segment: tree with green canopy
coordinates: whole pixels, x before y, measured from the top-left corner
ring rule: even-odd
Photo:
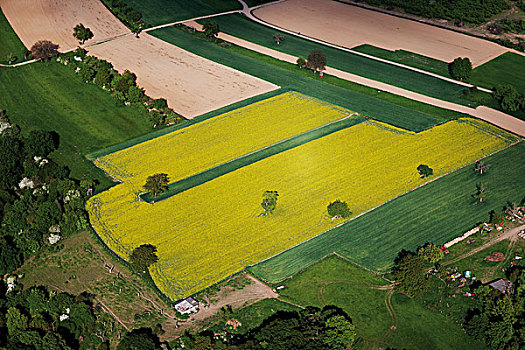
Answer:
[[[157,249],[154,245],[148,244],[143,244],[133,250],[130,256],[130,262],[132,266],[136,271],[141,272],[145,272],[150,266],[158,261]]]
[[[168,188],[169,178],[167,174],[163,173],[159,173],[148,177],[144,186],[144,189],[150,193],[155,197],[159,194],[166,191]]]
[[[265,212],[265,215],[273,213],[275,209],[277,201],[279,195],[277,191],[265,191],[263,194],[263,200],[261,204],[262,207]]]
[[[84,44],[86,40],[92,39],[94,35],[90,28],[85,27],[82,23],[78,24],[74,27],[74,29],[73,36],[80,41],[80,44]]]

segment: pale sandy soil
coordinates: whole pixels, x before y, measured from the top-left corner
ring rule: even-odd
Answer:
[[[485,106],[479,106],[476,109],[431,97],[391,85],[366,78],[350,73],[330,67],[326,67],[325,72],[336,77],[397,95],[401,96],[432,105],[470,115],[486,121],[516,134],[525,138],[525,121],[520,120],[504,113]],[[298,57],[280,52],[224,33],[219,33],[218,37],[221,39],[263,54],[291,63],[296,63]],[[202,31],[202,26],[196,22],[192,21],[185,22],[185,24]]]
[[[222,65],[195,55],[143,32],[138,39],[133,36],[129,36],[88,48],[91,55],[110,61],[119,72],[127,69],[135,73],[138,77],[137,81],[140,86],[144,87],[148,95],[154,98],[164,97],[173,109],[187,118],[192,118],[196,116],[253,96],[276,89],[275,85]]]
[[[0,6],[15,31],[27,47],[42,39],[50,40],[60,45],[60,52],[78,47],[78,42],[72,35],[74,25],[82,23],[94,32],[95,37],[85,43],[90,54],[110,61],[119,72],[128,69],[138,76],[138,83],[150,97],[157,98],[163,97],[167,99],[169,106],[186,118],[192,118],[196,116],[253,96],[276,89],[278,86],[200,57],[144,33],[137,40],[129,31],[99,0],[0,0]],[[105,42],[104,39],[122,36],[117,39]]]
[[[507,49],[491,42],[408,20],[330,0],[289,0],[263,7],[254,11],[254,15],[263,20],[283,28],[287,29],[338,45],[350,48],[364,44],[368,44],[390,50],[396,50],[401,49],[449,62],[458,57],[469,57],[475,67],[480,65],[508,51]]]
[[[60,50],[65,51],[76,48],[79,44],[78,40],[73,37],[73,27],[80,23],[91,29],[95,36],[86,43],[99,41],[122,34],[131,32],[110,13],[100,0],[0,0],[0,5],[4,14],[25,46],[29,48],[38,40],[49,40],[60,45]]]

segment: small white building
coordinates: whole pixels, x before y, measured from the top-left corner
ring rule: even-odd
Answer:
[[[179,313],[183,314],[187,314],[195,312],[197,312],[199,305],[198,301],[197,301],[191,297],[189,297],[179,301],[176,305],[175,303],[175,308]]]

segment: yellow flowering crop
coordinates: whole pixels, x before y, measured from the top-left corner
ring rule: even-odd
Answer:
[[[148,167],[144,171],[144,159],[167,157],[176,165],[179,161],[177,149],[160,145],[155,151],[142,150],[139,145],[102,159],[109,168],[114,164],[120,164],[119,153],[126,155],[126,171],[141,178],[138,183],[133,177],[91,199],[88,203],[92,224],[111,249],[126,258],[134,247],[146,243],[157,246],[160,260],[152,269],[152,275],[159,288],[170,297],[176,298],[196,292],[252,264],[282,251],[332,227],[341,221],[331,221],[326,212],[328,203],[337,199],[347,202],[354,216],[423,183],[416,170],[419,163],[427,164],[434,169],[434,177],[445,173],[505,146],[516,139],[512,136],[483,122],[471,119],[462,119],[449,122],[417,134],[372,121],[364,122],[252,164],[154,204],[138,201],[133,188],[149,174],[163,171],[176,178],[183,176],[192,170],[174,168],[176,176],[164,168]],[[261,217],[261,196],[264,190],[278,190],[279,197],[274,214]],[[214,162],[198,153],[206,167]],[[201,169],[200,159],[195,159],[191,169]],[[239,147],[244,154],[249,148],[244,140]],[[233,142],[227,146],[236,149],[237,143]],[[136,158],[129,156],[135,152]]]
[[[175,181],[218,165],[234,158],[251,152],[271,144],[321,126],[349,115],[351,111],[293,92],[288,92],[221,115],[196,124],[106,156],[96,161],[96,165],[123,181],[137,184],[136,188],[139,192],[146,178],[156,172],[168,173],[171,181]]]

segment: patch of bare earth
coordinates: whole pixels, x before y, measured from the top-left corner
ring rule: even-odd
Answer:
[[[496,44],[477,38],[378,12],[330,0],[288,0],[272,5],[262,7],[254,11],[254,15],[261,19],[277,26],[345,47],[350,48],[364,44],[368,44],[389,50],[397,50],[401,49],[448,62],[459,56],[464,57],[469,57],[475,67],[500,55],[509,50]]]
[[[74,26],[81,22],[92,30],[95,36],[86,42],[85,46],[91,54],[111,62],[118,71],[128,69],[137,75],[139,85],[145,88],[146,93],[153,98],[163,97],[167,99],[169,106],[185,117],[190,119],[196,116],[257,95],[277,89],[276,85],[198,56],[144,33],[138,39],[131,35],[129,30],[98,0],[0,0],[0,5],[11,25],[24,44],[29,47],[35,42],[42,39],[50,40],[60,45],[60,50],[65,51],[76,48],[79,44],[72,34]]]
[[[26,47],[31,47],[37,40],[49,40],[60,45],[60,50],[65,51],[76,48],[79,44],[78,40],[73,37],[73,29],[75,25],[81,23],[92,30],[94,37],[88,42],[94,42],[130,32],[121,22],[116,19],[100,0],[0,0],[0,5],[4,14],[19,37]]]

